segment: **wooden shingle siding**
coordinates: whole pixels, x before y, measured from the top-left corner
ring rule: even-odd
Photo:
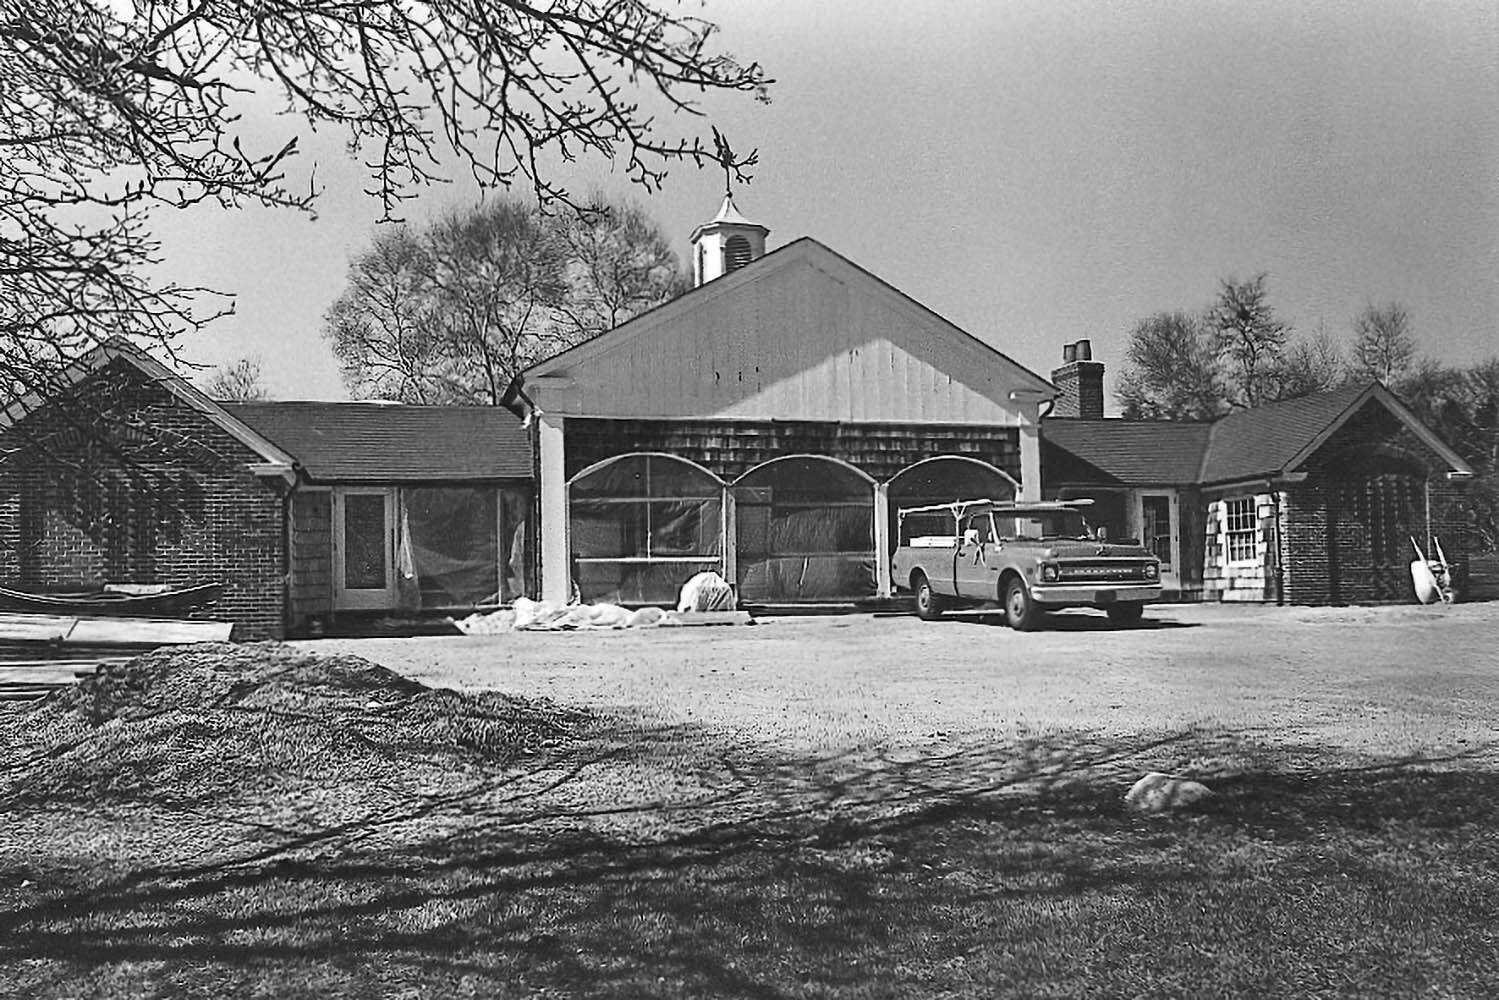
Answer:
[[[729,483],[765,461],[790,455],[814,454],[846,461],[881,483],[917,462],[934,456],[957,455],[983,460],[1020,480],[1019,432],[1016,428],[874,424],[804,421],[612,420],[593,418],[568,418],[565,427],[566,474],[569,479],[597,461],[635,452],[664,452],[694,461]]]
[[[294,619],[330,613],[332,606],[333,584],[332,571],[332,491],[301,491],[293,495],[291,515],[292,544],[291,551],[292,558],[289,594],[290,611]]]

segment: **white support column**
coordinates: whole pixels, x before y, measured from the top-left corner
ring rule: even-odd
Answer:
[[[540,541],[541,599],[564,604],[570,599],[572,587],[568,538],[567,486],[565,473],[564,418],[538,412],[538,443],[540,463]]]
[[[1018,426],[1021,464],[1020,501],[1034,501],[1042,499],[1041,485],[1040,427],[1037,423],[1024,423]]]
[[[722,522],[721,538],[722,552],[721,560],[724,578],[734,590],[737,597],[737,522],[734,492],[726,486],[722,490],[723,499],[721,504]]]
[[[891,558],[891,541],[889,537],[888,496],[886,484],[876,484],[874,498],[874,532],[877,579],[877,595],[882,598],[889,598],[893,594],[890,562]]]

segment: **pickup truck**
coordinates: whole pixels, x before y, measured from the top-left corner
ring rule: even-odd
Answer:
[[[1089,529],[1083,511],[1092,501],[1001,501],[981,499],[899,509],[900,537],[892,562],[894,584],[915,594],[917,612],[924,620],[936,619],[946,608],[999,605],[1012,629],[1035,629],[1045,611],[1078,606],[1102,608],[1113,622],[1131,626],[1141,620],[1144,604],[1161,599],[1160,561],[1144,547],[1130,543],[1111,544]]]

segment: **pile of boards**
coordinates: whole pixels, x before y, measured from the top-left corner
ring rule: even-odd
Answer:
[[[78,676],[92,673],[100,664],[119,662],[144,649],[201,642],[228,641],[233,623],[179,619],[15,613],[0,612],[0,701],[38,698],[57,687],[71,684]]]

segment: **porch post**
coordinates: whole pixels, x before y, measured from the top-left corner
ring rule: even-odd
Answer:
[[[891,555],[891,542],[888,532],[888,499],[887,484],[876,483],[874,494],[874,533],[877,585],[877,597],[888,598],[892,596],[892,579],[890,563]]]
[[[539,454],[540,480],[538,485],[540,501],[540,545],[541,599],[564,605],[571,597],[571,574],[567,531],[568,520],[564,441],[564,417],[539,412],[536,416],[538,427],[537,445]]]
[[[1023,423],[1018,427],[1021,465],[1020,501],[1037,501],[1042,499],[1041,485],[1040,425],[1035,423]]]

